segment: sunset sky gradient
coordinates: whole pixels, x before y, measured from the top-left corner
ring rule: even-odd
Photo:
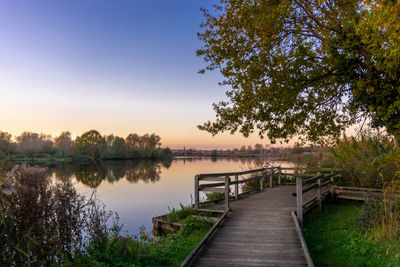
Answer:
[[[0,130],[16,135],[24,131],[43,132],[57,136],[61,131],[70,130],[75,137],[90,129],[97,129],[103,134],[114,134],[125,137],[132,132],[140,134],[155,133],[161,136],[163,145],[173,148],[191,147],[200,148],[225,148],[258,143],[267,144],[268,140],[261,140],[255,135],[247,139],[239,135],[221,134],[213,138],[209,133],[199,131],[195,126],[215,117],[211,104],[224,99],[227,88],[221,87],[216,84],[223,79],[217,72],[200,75],[196,72],[206,65],[194,52],[203,45],[195,36],[203,19],[200,7],[210,9],[217,1],[193,0],[102,1],[98,0],[27,1],[0,0],[0,91]]]

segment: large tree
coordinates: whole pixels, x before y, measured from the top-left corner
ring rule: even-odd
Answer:
[[[223,85],[227,85],[231,88],[227,93],[228,100],[213,105],[217,116],[216,122],[208,122],[198,127],[214,134],[225,131],[234,132],[239,131],[246,136],[257,130],[260,136],[267,136],[273,141],[277,139],[288,139],[297,134],[313,142],[325,142],[327,137],[336,138],[347,127],[366,118],[376,127],[385,127],[389,133],[400,140],[400,1],[383,0],[221,0],[221,4],[217,6],[215,12],[204,10],[205,20],[202,26],[203,31],[198,35],[205,45],[196,52],[208,63],[206,70],[219,69],[224,77]]]
[[[94,130],[89,130],[91,131],[86,132],[80,136],[78,136],[75,140],[75,149],[78,154],[83,155],[90,155],[92,156],[94,160],[96,160],[100,159],[100,155],[103,150],[104,150],[105,144],[105,140],[98,131]]]
[[[6,132],[4,132],[0,131],[0,158],[2,158],[8,156],[12,150],[12,140],[11,142],[12,135]]]
[[[74,148],[74,142],[72,141],[71,134],[69,131],[64,131],[66,132],[63,132],[56,138],[55,139],[54,145],[60,155],[64,157],[65,156],[70,156],[73,154]]]

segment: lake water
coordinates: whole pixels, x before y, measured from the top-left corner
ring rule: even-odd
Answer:
[[[49,168],[55,178],[71,179],[79,193],[90,195],[95,189],[97,197],[106,205],[106,209],[117,212],[120,217],[120,222],[124,225],[124,229],[130,234],[136,234],[142,225],[148,230],[152,229],[152,218],[169,212],[169,208],[178,208],[180,204],[187,205],[191,204],[194,190],[194,175],[203,173],[231,172],[259,168],[266,164],[273,166],[294,167],[294,163],[279,161],[269,162],[265,159],[247,158],[231,158],[213,159],[209,158],[195,159],[187,159],[183,158],[173,160],[169,162],[135,161],[112,161],[102,162],[95,166],[58,165]]]

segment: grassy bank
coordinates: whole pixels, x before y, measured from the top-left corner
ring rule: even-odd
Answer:
[[[368,229],[359,227],[358,220],[362,212],[362,207],[360,203],[341,201],[336,203],[328,204],[324,206],[324,211],[320,213],[313,212],[305,217],[304,226],[304,236],[311,255],[316,266],[400,266],[400,241],[390,240],[383,238],[381,229],[377,228]]]
[[[179,266],[192,250],[201,240],[206,234],[212,226],[212,223],[195,220],[189,212],[189,208],[181,208],[183,209],[171,212],[171,217],[181,222],[183,226],[177,233],[170,234],[166,236],[155,238],[149,233],[143,230],[139,237],[124,237],[120,236],[111,238],[104,242],[92,242],[83,254],[77,255],[73,261],[67,262],[66,266]]]

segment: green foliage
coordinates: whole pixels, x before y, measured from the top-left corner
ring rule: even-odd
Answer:
[[[176,208],[170,209],[169,208],[169,212],[166,216],[167,219],[173,221],[180,221],[186,218],[194,213],[194,209],[193,208],[188,206],[183,206],[181,203],[180,205],[180,209],[174,209]]]
[[[342,169],[345,180],[343,181],[346,185],[362,187],[382,188],[385,184],[393,181],[396,177],[396,173],[399,167],[400,154],[400,150],[395,148],[395,146],[391,139],[383,135],[368,133],[363,133],[362,138],[357,139],[353,137],[349,138],[345,137],[341,140],[339,140],[332,150],[332,153],[335,166]]]
[[[11,136],[12,137],[10,133],[0,131],[0,158],[5,158],[9,156],[10,152],[12,152],[13,148],[11,140]]]
[[[101,153],[105,146],[105,139],[101,136],[99,132],[95,130],[91,130],[87,132],[86,132],[80,136],[77,137],[75,141],[75,149],[78,155],[90,155],[95,161],[99,159]]]
[[[165,237],[154,238],[151,234],[142,229],[139,237],[125,237],[109,238],[105,243],[99,243],[92,242],[86,252],[75,256],[73,260],[67,263],[66,266],[179,266],[185,258],[210,229],[213,224],[205,222],[194,220],[192,216],[185,217],[182,229],[177,233],[169,235]]]
[[[386,186],[384,193],[384,199],[369,199],[363,207],[361,217],[359,218],[359,222],[360,226],[369,229],[373,228],[381,230],[381,238],[389,240],[396,240],[400,241],[400,198],[395,195],[400,193],[400,184],[398,180],[390,185]]]
[[[260,184],[259,180],[256,180],[248,182],[244,183],[241,187],[243,189],[241,190],[245,192],[248,191],[258,189],[260,188]],[[265,182],[264,184],[264,188],[266,186]]]
[[[0,158],[9,160],[22,161],[50,161],[71,160],[81,163],[92,163],[102,159],[163,159],[172,158],[173,154],[169,148],[161,148],[161,139],[158,135],[152,134],[146,134],[142,136],[135,134],[131,134],[125,139],[121,137],[112,135],[102,136],[97,130],[91,130],[79,136],[73,142],[70,132],[63,132],[58,136],[53,139],[50,135],[25,132],[16,137],[16,142],[12,142],[12,136],[5,132],[0,132]]]
[[[266,136],[272,140],[281,139],[288,140],[296,134],[313,142],[326,143],[338,137],[343,129],[359,121],[360,117],[371,117],[374,126],[385,126],[389,133],[400,139],[400,63],[400,40],[398,32],[400,22],[398,18],[400,2],[381,0],[334,1],[260,0],[253,1],[221,0],[214,13],[204,10],[205,21],[201,26],[203,31],[197,35],[205,45],[196,52],[208,63],[207,70],[220,70],[225,79],[221,84],[231,88],[227,93],[228,100],[213,105],[218,119],[214,122],[209,121],[198,127],[214,134],[225,131],[233,133],[239,131],[245,136],[257,130],[260,136]]]
[[[209,193],[206,193],[206,200],[208,201],[212,201],[222,199],[224,199],[225,196],[224,193],[220,192],[213,192]]]
[[[325,205],[323,213],[313,213],[306,216],[304,222],[304,228],[303,232],[311,255],[316,266],[398,266],[400,259],[400,241],[386,239],[381,237],[380,229],[368,229],[360,228],[357,223],[362,211],[360,205],[349,202],[339,202],[341,203]]]

